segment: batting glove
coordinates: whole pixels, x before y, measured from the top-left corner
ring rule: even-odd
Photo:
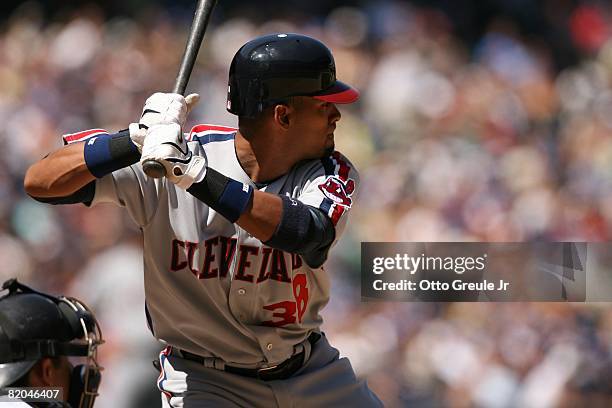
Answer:
[[[143,128],[140,128],[138,123],[131,123],[128,128],[130,137],[132,141],[137,148],[139,152],[142,152],[142,149],[145,138],[146,137],[147,129]]]
[[[166,170],[166,177],[173,183],[183,189],[187,189],[194,183],[201,182],[206,174],[206,161],[204,157],[198,156],[194,156],[188,148],[186,140],[182,135],[181,127],[175,123],[153,125],[150,129],[149,127],[143,146],[141,160],[141,164],[148,160],[154,160],[162,164]]]
[[[197,94],[191,94],[185,97],[179,94],[171,93],[155,93],[146,100],[139,123],[133,123],[129,125],[130,138],[141,153],[143,145],[147,133],[147,129],[157,124],[170,123],[174,123],[183,126],[187,116],[192,109],[198,102],[201,97]]]
[[[197,94],[191,94],[186,97],[175,93],[155,93],[146,100],[139,123],[139,127],[147,129],[157,124],[171,123],[175,123],[182,127],[184,125],[187,116],[199,100],[200,96]]]

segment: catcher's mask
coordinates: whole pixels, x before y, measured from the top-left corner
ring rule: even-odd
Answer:
[[[42,358],[63,356],[86,357],[86,364],[74,367],[70,383],[68,402],[72,407],[89,408],[93,406],[101,378],[102,367],[97,363],[97,347],[103,343],[101,331],[93,312],[82,302],[74,298],[61,296],[57,297],[36,291],[20,283],[14,278],[3,283],[2,290],[8,290],[8,294],[0,297],[0,389],[9,386],[27,374],[34,365]]]

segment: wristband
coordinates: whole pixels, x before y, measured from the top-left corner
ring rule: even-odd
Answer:
[[[206,204],[231,222],[235,223],[246,210],[254,192],[253,188],[246,184],[227,177],[211,168],[208,168],[205,176],[201,182],[193,184],[186,190],[191,194]]]
[[[93,137],[85,141],[84,153],[84,157],[86,165],[91,174],[98,178],[100,178],[117,170],[138,162],[140,158],[140,154],[137,147],[132,141],[130,137],[129,130],[123,130],[115,134],[104,134]]]

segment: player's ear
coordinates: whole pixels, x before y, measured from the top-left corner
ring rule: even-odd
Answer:
[[[42,387],[49,386],[53,383],[51,382],[53,375],[52,373],[53,369],[53,364],[51,358],[46,357],[41,359],[33,366],[28,374],[28,385],[34,387]]]
[[[274,107],[274,123],[278,126],[282,127],[284,130],[288,129],[291,123],[292,119],[293,109],[290,105],[279,104]]]
[[[44,384],[48,386],[52,385],[54,383],[55,375],[55,364],[51,358],[43,358],[41,361],[41,378]]]

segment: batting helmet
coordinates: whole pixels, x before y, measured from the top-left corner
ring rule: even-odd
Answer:
[[[267,107],[283,101],[292,96],[309,96],[329,102],[338,103],[352,103],[360,97],[358,91],[337,79],[334,59],[329,49],[321,42],[308,36],[296,34],[272,34],[256,38],[243,45],[235,55],[230,66],[227,106],[228,112],[241,116],[252,117],[263,111]]]
[[[42,357],[75,356],[87,357],[87,364],[75,367],[70,386],[69,402],[75,407],[92,407],[100,380],[100,367],[96,360],[98,345],[103,343],[101,332],[93,313],[79,300],[66,297],[56,297],[36,291],[20,283],[14,278],[3,283],[2,290],[8,289],[9,293],[0,298],[0,389],[14,383],[26,374]]]

